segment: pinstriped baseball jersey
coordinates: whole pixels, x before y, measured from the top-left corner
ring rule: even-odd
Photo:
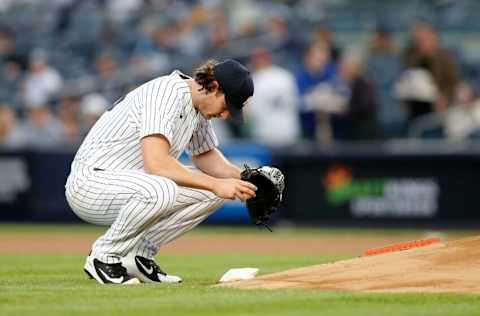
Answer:
[[[145,172],[141,139],[146,136],[160,134],[164,136],[170,144],[169,155],[178,159],[182,152],[195,156],[210,150],[219,145],[211,124],[194,106],[188,77],[175,70],[172,74],[154,79],[133,90],[120,100],[96,122],[80,147],[73,161],[70,175],[67,180],[65,195],[70,207],[79,217],[88,222],[101,225],[110,225],[109,229],[95,241],[86,262],[85,269],[91,269],[91,264],[96,259],[107,264],[126,263],[133,255],[152,259],[162,246],[177,238],[200,223],[223,204],[224,200],[213,192],[194,188],[180,186],[169,178]],[[241,119],[241,109],[247,97],[253,94],[253,84],[247,69],[233,59],[214,65],[215,79],[224,92],[224,101],[230,115]],[[135,263],[127,268],[129,274],[135,275]],[[93,270],[89,270],[101,284]]]
[[[102,169],[115,170],[143,170],[143,160],[140,139],[146,136],[154,134],[162,134],[170,143],[170,156],[178,158],[184,150],[190,155],[197,155],[212,149],[219,144],[210,122],[203,117],[193,106],[189,87],[184,79],[190,78],[175,70],[172,74],[154,79],[140,86],[129,93],[109,111],[103,114],[86,137],[78,151],[74,161]]]
[[[218,142],[210,122],[203,117],[193,106],[190,88],[185,80],[190,78],[175,70],[172,74],[154,79],[142,85],[129,93],[101,117],[93,127],[80,147],[72,164],[72,169],[66,184],[66,198],[73,211],[81,218],[88,222],[103,225],[111,225],[105,234],[97,239],[92,248],[91,255],[105,263],[115,263],[132,253],[153,259],[159,248],[197,225],[222,204],[223,200],[211,192],[202,190],[179,186],[168,178],[145,173],[143,169],[143,156],[140,139],[146,136],[156,134],[163,134],[170,143],[170,156],[178,158],[184,150],[190,155],[198,155],[217,146]]]

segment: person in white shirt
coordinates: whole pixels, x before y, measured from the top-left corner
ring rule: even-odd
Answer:
[[[21,148],[52,148],[59,147],[65,144],[66,140],[64,133],[64,129],[59,119],[51,111],[48,106],[41,104],[31,104],[26,107],[25,119],[21,120],[10,136],[9,143],[12,147]]]
[[[48,103],[51,99],[59,94],[63,86],[63,79],[57,70],[51,67],[48,63],[48,57],[46,52],[40,49],[35,49],[32,53],[30,57],[29,71],[28,72],[24,82],[23,100],[26,105],[44,104]]]
[[[255,87],[255,93],[251,101],[251,105],[246,111],[250,120],[252,137],[254,140],[267,145],[278,146],[292,144],[299,140],[300,136],[299,107],[300,100],[295,79],[293,75],[285,69],[273,64],[269,53],[263,49],[259,49],[252,55],[251,64],[254,70],[252,77]]]

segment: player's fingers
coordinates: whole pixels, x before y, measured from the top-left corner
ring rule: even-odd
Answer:
[[[238,189],[239,192],[248,196],[248,198],[253,197],[256,195],[255,191],[249,187],[245,186],[239,186]]]
[[[258,190],[257,189],[257,188],[253,183],[246,181],[240,180],[240,183],[244,186],[249,188],[254,191]]]
[[[256,195],[255,191],[252,190],[248,188],[246,188],[241,192],[244,194],[248,196],[248,198],[253,197],[257,196]]]
[[[245,202],[247,200],[247,196],[244,194],[240,192],[238,192],[237,191],[236,196],[241,202]]]

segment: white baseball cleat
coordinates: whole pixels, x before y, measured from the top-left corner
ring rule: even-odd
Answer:
[[[142,283],[136,278],[128,275],[125,267],[123,267],[121,263],[109,264],[104,263],[97,259],[90,256],[88,256],[85,263],[84,268],[85,273],[91,278],[96,280],[101,284],[123,284],[127,285],[136,284]]]
[[[150,259],[140,256],[129,255],[129,256],[122,258],[122,265],[126,268],[128,275],[138,278],[141,281],[147,283],[181,283],[182,281],[181,277],[166,274],[158,265],[154,260]]]

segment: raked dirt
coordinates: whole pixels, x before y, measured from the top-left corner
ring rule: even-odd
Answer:
[[[463,293],[475,293],[480,294],[480,236],[476,236],[414,249],[365,257],[358,257],[353,259],[295,269],[277,273],[261,276],[251,280],[222,284],[218,286],[234,287],[246,289],[263,288],[269,289],[290,288],[297,288],[316,289],[328,291],[394,292],[407,292],[440,293],[448,292]]]

